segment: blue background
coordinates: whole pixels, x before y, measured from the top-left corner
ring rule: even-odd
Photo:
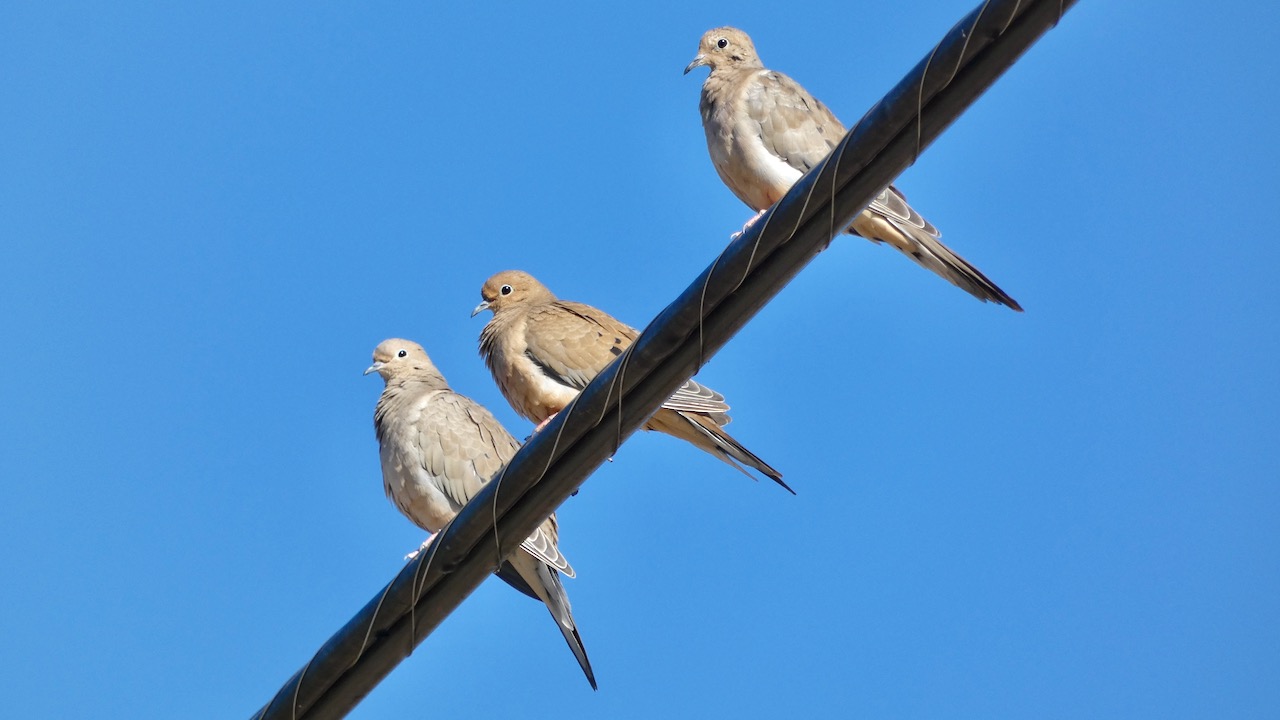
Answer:
[[[703,30],[730,23],[751,32],[766,64],[794,76],[850,123],[884,95],[973,4],[969,3],[651,3],[622,7],[209,2],[89,4],[17,1],[0,10],[0,377],[3,693],[11,716],[248,717],[393,575],[423,536],[384,499],[370,417],[382,383],[360,375],[379,340],[398,335],[422,341],[456,389],[486,404],[520,437],[531,428],[506,406],[475,352],[479,284],[498,269],[525,268],[565,298],[589,302],[642,327],[707,265],[751,212],[720,184],[707,157],[696,106],[703,70],[681,77]],[[837,240],[699,374],[734,404],[734,435],[785,473],[796,498],[664,436],[637,435],[561,510],[562,546],[580,573],[567,587],[602,689],[591,693],[543,607],[491,580],[358,707],[352,717],[1262,717],[1280,707],[1280,496],[1276,206],[1276,9],[1273,5],[1081,2],[898,181],[952,246],[1026,306],[1025,315],[979,303],[890,250],[855,239]]]

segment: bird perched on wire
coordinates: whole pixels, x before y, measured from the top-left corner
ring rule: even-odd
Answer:
[[[480,335],[480,352],[505,398],[517,413],[538,424],[536,430],[541,430],[560,410],[569,405],[589,382],[633,343],[640,333],[593,306],[560,300],[531,275],[521,271],[503,271],[489,278],[481,288],[482,302],[472,311],[472,316],[489,309],[494,314]],[[794,494],[781,478],[781,474],[721,429],[730,421],[724,396],[689,379],[647,421],[644,429],[659,431],[690,443],[749,475],[742,465],[753,467]]]
[[[427,548],[434,537],[518,450],[520,445],[484,407],[451,389],[420,344],[401,339],[387,339],[374,349],[373,361],[364,374],[377,372],[386,383],[373,414],[385,490],[392,503],[411,521],[431,534],[418,551]],[[497,574],[510,585],[545,604],[594,690],[597,686],[559,574],[576,575],[558,548],[558,526],[554,513],[506,559]]]
[[[711,69],[701,88],[700,110],[709,153],[719,177],[740,200],[759,212],[746,227],[780,199],[801,176],[822,162],[843,137],[846,130],[832,112],[790,77],[764,67],[748,34],[735,28],[725,26],[707,31],[701,38],[696,56],[684,70],[685,74],[702,65]],[[892,185],[884,189],[845,231],[876,242],[886,242],[921,265],[983,301],[991,301],[1021,312],[1021,306],[977,269],[941,242],[939,231],[910,206],[903,195]]]

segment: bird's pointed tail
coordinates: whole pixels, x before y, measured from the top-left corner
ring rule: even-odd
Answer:
[[[794,491],[782,479],[782,474],[725,432],[715,420],[704,414],[679,411],[664,408],[658,410],[646,424],[646,429],[661,432],[686,441],[722,460],[750,476],[743,466],[754,468],[794,495]]]
[[[512,564],[545,604],[578,662],[593,690],[598,689],[596,679],[572,614],[570,604],[558,572],[547,564],[521,550],[509,557]]]
[[[982,301],[1004,305],[1020,313],[1023,307],[974,266],[942,243],[937,229],[910,207],[895,189],[889,187],[868,209],[855,218],[848,231],[874,241],[887,243],[905,254],[918,264],[933,272]]]

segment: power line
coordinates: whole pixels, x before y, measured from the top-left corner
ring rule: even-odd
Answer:
[[[803,177],[771,211],[738,238],[672,303],[655,318],[637,341],[579,395],[577,400],[523,446],[495,481],[489,483],[436,538],[429,550],[410,563],[339,631],[253,717],[258,720],[324,720],[343,717],[497,567],[499,558],[513,550],[646,420],[660,404],[733,336],[811,260],[893,179],[1072,6],[1076,0],[990,0],[964,17],[922,61],[848,132],[826,162]]]

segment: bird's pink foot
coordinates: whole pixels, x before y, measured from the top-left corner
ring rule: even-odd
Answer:
[[[745,223],[740,231],[733,233],[730,237],[730,241],[735,241],[750,228],[765,214],[766,210],[761,210],[752,217]]]
[[[558,413],[553,413],[547,417],[536,426],[533,432],[536,433],[541,431],[551,420],[555,418]]]
[[[427,549],[437,536],[437,533],[431,533],[422,543],[418,549],[404,556],[406,561],[411,561],[413,560],[426,549]]]

